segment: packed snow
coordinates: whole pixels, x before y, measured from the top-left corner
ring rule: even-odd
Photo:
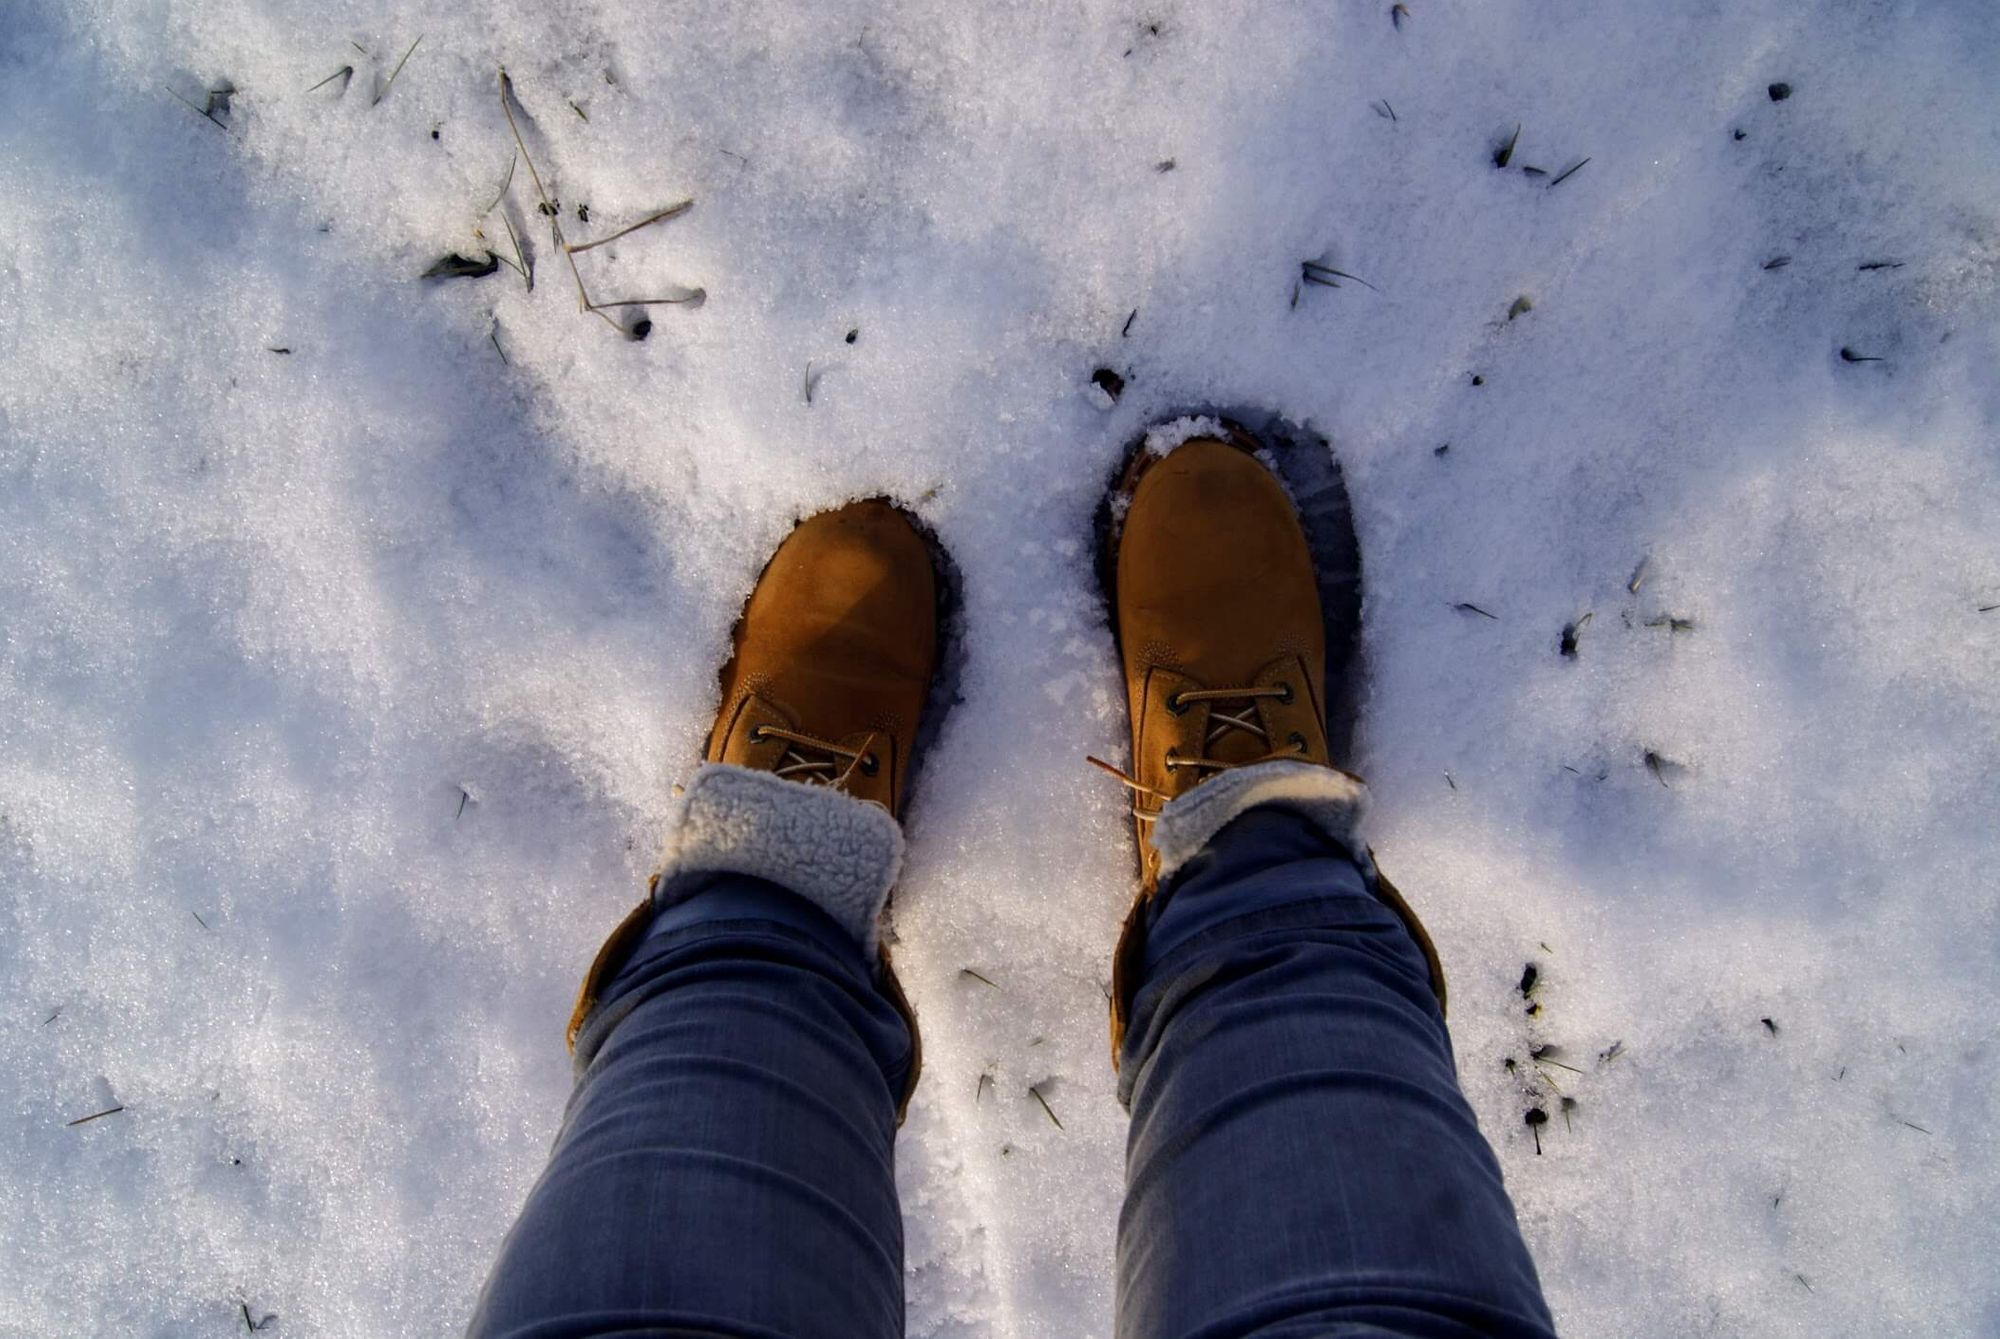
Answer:
[[[428,1336],[461,1329],[497,1244],[546,1156],[570,1081],[561,1028],[583,966],[648,874],[671,789],[699,754],[731,623],[766,555],[802,512],[892,493],[937,530],[964,579],[961,696],[920,775],[893,924],[928,1063],[899,1151],[913,1337],[1107,1336],[1124,1125],[1105,1048],[1106,958],[1134,877],[1123,793],[1082,760],[1124,751],[1122,691],[1091,568],[1091,517],[1121,455],[1162,419],[1250,406],[1323,433],[1345,465],[1367,568],[1367,685],[1356,765],[1373,782],[1375,850],[1440,943],[1463,1084],[1502,1160],[1561,1329],[1582,1336],[1999,1334],[2000,876],[2000,13],[1986,0],[1488,3],[563,4],[513,0],[0,0],[0,1214],[0,1334]],[[555,248],[543,193],[579,245],[690,199],[693,208],[570,258]],[[581,313],[577,278],[594,299],[706,299]]]

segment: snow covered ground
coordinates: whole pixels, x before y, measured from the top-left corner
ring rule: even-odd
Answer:
[[[1377,789],[1376,849],[1441,943],[1464,1084],[1501,1156],[1563,1329],[1614,1336],[1999,1335],[2000,875],[2000,14],[1988,0],[1387,3],[542,3],[535,0],[0,0],[0,1334],[226,1335],[273,1314],[283,1336],[436,1335],[458,1327],[545,1152],[568,1085],[560,1033],[576,978],[648,870],[668,792],[700,747],[729,624],[765,556],[801,511],[890,491],[933,524],[963,572],[968,633],[960,703],[921,776],[895,920],[929,1063],[901,1148],[913,1336],[1105,1336],[1122,1144],[1099,991],[1131,873],[1122,795],[1082,760],[1122,754],[1123,708],[1089,565],[1090,517],[1114,462],[1149,421],[1195,405],[1263,406],[1324,432],[1345,461],[1367,564],[1370,672],[1359,763]],[[693,210],[575,258],[597,297],[708,296],[654,309],[644,341],[583,313],[496,95],[506,65],[535,163],[572,242],[598,238],[687,197]],[[419,281],[443,254],[514,256],[513,228],[535,273]],[[1128,382],[1107,410],[1089,381],[1104,366]],[[1301,285],[1306,260],[1356,277]]]

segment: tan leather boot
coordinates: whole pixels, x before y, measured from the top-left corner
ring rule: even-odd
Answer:
[[[937,580],[926,543],[899,511],[884,501],[863,501],[807,519],[780,545],[750,597],[735,633],[735,653],[721,673],[723,707],[708,743],[707,760],[766,770],[786,779],[835,786],[858,798],[876,801],[899,817],[907,790],[910,757],[937,658]]]
[[[906,1109],[922,1063],[916,1019],[875,933],[875,921],[902,860],[901,817],[919,728],[938,655],[938,581],[928,545],[902,513],[884,500],[858,502],[807,519],[781,544],[754,587],[734,632],[734,653],[721,672],[722,705],[700,768],[677,806],[664,863],[642,903],[613,931],[586,975],[568,1030],[572,1050],[607,983],[634,950],[657,911],[653,892],[667,875],[728,871],[771,880],[815,903],[880,958],[881,988],[908,1023],[914,1055],[898,1115]]]
[[[1107,562],[1114,618],[1128,694],[1132,735],[1131,772],[1115,772],[1132,792],[1141,888],[1114,957],[1111,1031],[1115,1064],[1143,950],[1144,911],[1160,883],[1233,817],[1254,804],[1281,799],[1300,808],[1363,861],[1371,863],[1356,830],[1365,792],[1358,779],[1333,767],[1325,721],[1325,634],[1312,554],[1295,508],[1278,480],[1258,458],[1256,441],[1232,424],[1218,436],[1193,438],[1163,454],[1141,447],[1115,487]],[[1433,967],[1433,985],[1443,997],[1443,978],[1428,936],[1385,879],[1380,891],[1405,919]],[[1162,811],[1177,799],[1175,832],[1159,830]]]

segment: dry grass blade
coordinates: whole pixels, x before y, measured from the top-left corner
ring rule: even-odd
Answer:
[[[388,95],[394,83],[413,53],[424,39],[424,35],[420,34],[403,55],[371,102],[371,106],[379,105]]]
[[[1062,1123],[1038,1087],[1032,1087],[1028,1090],[1058,1129],[1064,1129]]]
[[[572,254],[578,254],[609,243],[652,224],[676,217],[690,209],[694,202],[690,199],[672,205],[605,237],[581,244],[566,244],[566,250]]]

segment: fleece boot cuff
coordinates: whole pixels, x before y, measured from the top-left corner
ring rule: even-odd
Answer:
[[[1287,760],[1276,760],[1223,771],[1166,804],[1152,826],[1151,840],[1161,859],[1159,882],[1162,887],[1230,822],[1256,806],[1275,804],[1300,814],[1351,855],[1367,874],[1373,871],[1373,862],[1359,832],[1369,797],[1364,782],[1349,773],[1321,765]]]
[[[809,901],[849,932],[871,960],[878,948],[878,920],[903,860],[904,842],[900,826],[885,807],[832,788],[783,779],[765,771],[724,764],[705,764],[696,771],[670,819],[666,850],[655,886],[661,906],[673,902],[673,885],[689,874],[736,873],[770,881]]]

